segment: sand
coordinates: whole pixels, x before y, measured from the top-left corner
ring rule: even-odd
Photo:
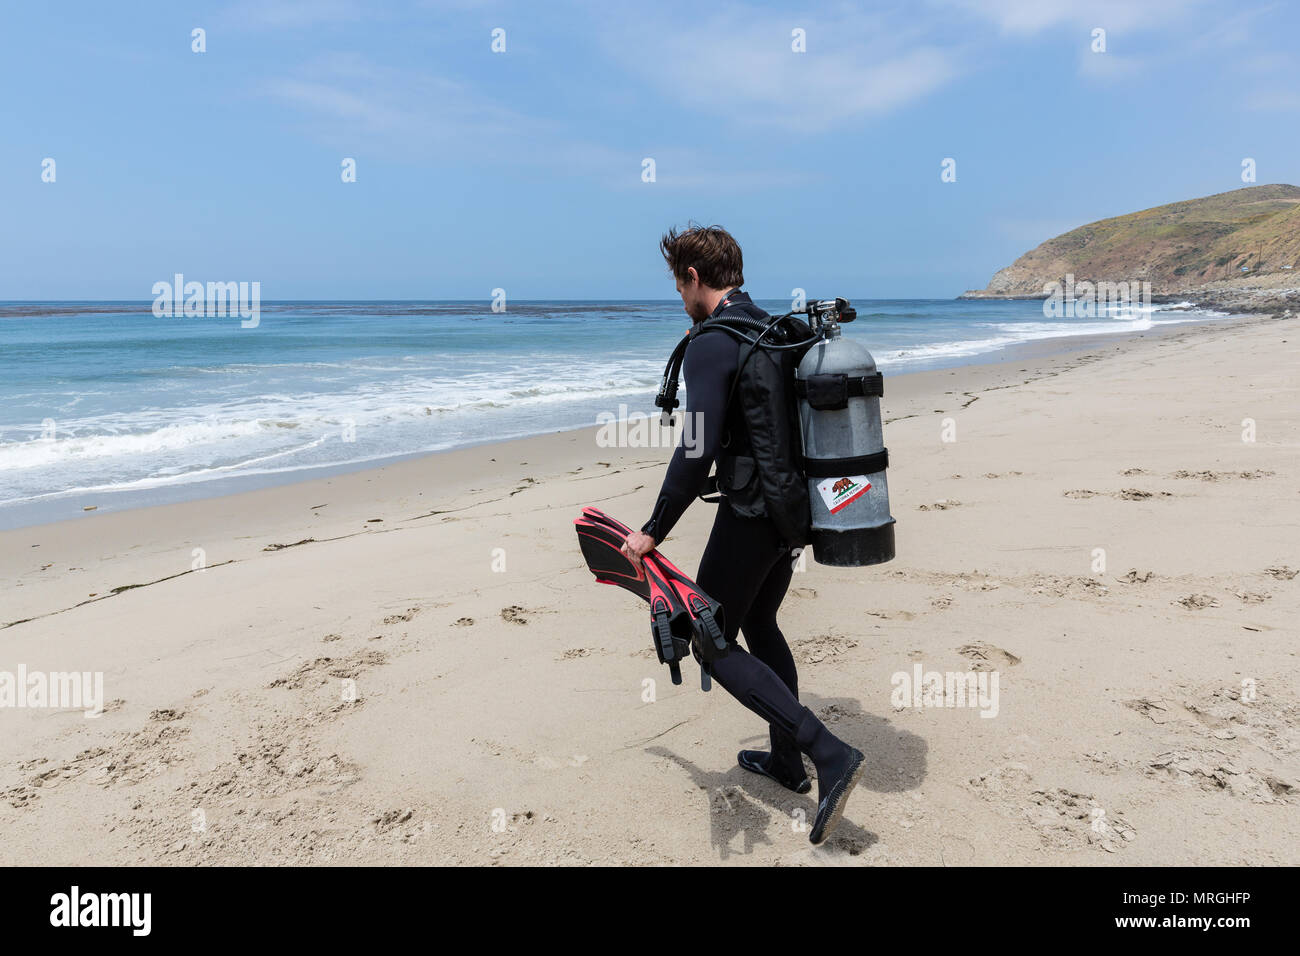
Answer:
[[[1018,356],[1012,361],[890,378],[884,403],[899,557],[880,568],[830,569],[811,562],[796,575],[780,619],[799,663],[804,702],[868,755],[869,768],[832,840],[813,849],[801,828],[815,804],[737,768],[735,750],[767,743],[764,724],[719,689],[703,694],[693,665],[678,688],[653,658],[643,609],[623,590],[595,585],[582,563],[570,522],[586,503],[640,525],[656,496],[669,450],[598,448],[595,428],[482,446],[319,480],[0,533],[0,670],[103,672],[105,713],[25,708],[0,709],[0,862],[48,864],[1069,864],[1294,864],[1300,861],[1300,715],[1296,634],[1300,607],[1300,323],[1254,317]],[[997,676],[997,709],[919,706],[895,696],[895,681],[920,670]],[[663,549],[690,572],[696,566],[713,514],[696,503]]]

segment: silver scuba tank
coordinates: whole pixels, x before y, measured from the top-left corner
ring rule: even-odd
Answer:
[[[883,380],[868,349],[843,337],[838,323],[857,317],[845,299],[809,303],[808,310],[814,329],[820,328],[824,335],[805,353],[795,373],[804,462],[811,508],[811,541],[814,559],[822,565],[856,567],[889,562],[895,555],[894,519],[890,514],[886,473],[887,463],[880,413]]]

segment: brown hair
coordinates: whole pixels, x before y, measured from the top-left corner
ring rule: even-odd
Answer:
[[[678,233],[674,226],[662,237],[660,247],[673,277],[685,280],[688,276],[687,269],[694,267],[702,283],[709,288],[727,290],[744,285],[742,252],[735,239],[725,230],[717,226],[689,225],[686,231]]]

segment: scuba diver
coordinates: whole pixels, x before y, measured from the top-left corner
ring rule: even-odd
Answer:
[[[689,454],[684,441],[675,449],[650,520],[623,540],[622,551],[636,566],[664,540],[706,484],[712,464],[718,463],[718,487],[722,495],[695,583],[722,606],[727,650],[707,664],[708,671],[733,697],[769,723],[770,751],[741,750],[737,760],[744,769],[770,778],[797,794],[811,790],[801,755],[806,754],[816,766],[819,806],[809,835],[812,844],[822,843],[841,819],[846,801],[865,770],[864,754],[835,736],[798,698],[798,679],[793,655],[777,623],[777,613],[790,584],[796,557],[759,493],[753,442],[735,383],[745,356],[738,340],[724,333],[693,336],[685,350],[683,368],[688,387],[686,414],[692,417],[697,443]],[[661,238],[660,247],[686,311],[696,326],[711,318],[737,315],[765,321],[768,317],[740,287],[744,284],[741,248],[724,228],[695,226],[679,233],[674,228]],[[749,652],[737,645],[737,633],[743,634]]]

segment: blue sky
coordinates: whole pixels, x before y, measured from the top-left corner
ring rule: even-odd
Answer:
[[[499,286],[512,298],[671,298],[674,293],[656,246],[664,228],[691,220],[725,225],[743,244],[749,290],[758,297],[785,297],[797,285],[818,296],[949,298],[977,286],[1036,243],[1091,220],[1240,187],[1242,158],[1256,160],[1258,183],[1300,183],[1300,15],[1286,3],[913,0],[896,4],[356,2],[352,0],[258,0],[199,2],[8,4],[0,37],[0,210],[0,299],[150,298],[151,284],[181,271],[188,279],[261,281],[263,298],[484,298]],[[356,158],[357,183],[340,182],[342,158]],[[941,183],[941,161],[956,159],[957,182]],[[206,53],[191,52],[193,28],[206,30]],[[1091,52],[1093,29],[1106,29],[1106,53]],[[56,183],[40,181],[44,158],[56,160]],[[656,182],[641,182],[643,158],[656,160]],[[492,29],[505,29],[506,52],[492,53]],[[806,31],[806,53],[791,52],[794,29]]]

